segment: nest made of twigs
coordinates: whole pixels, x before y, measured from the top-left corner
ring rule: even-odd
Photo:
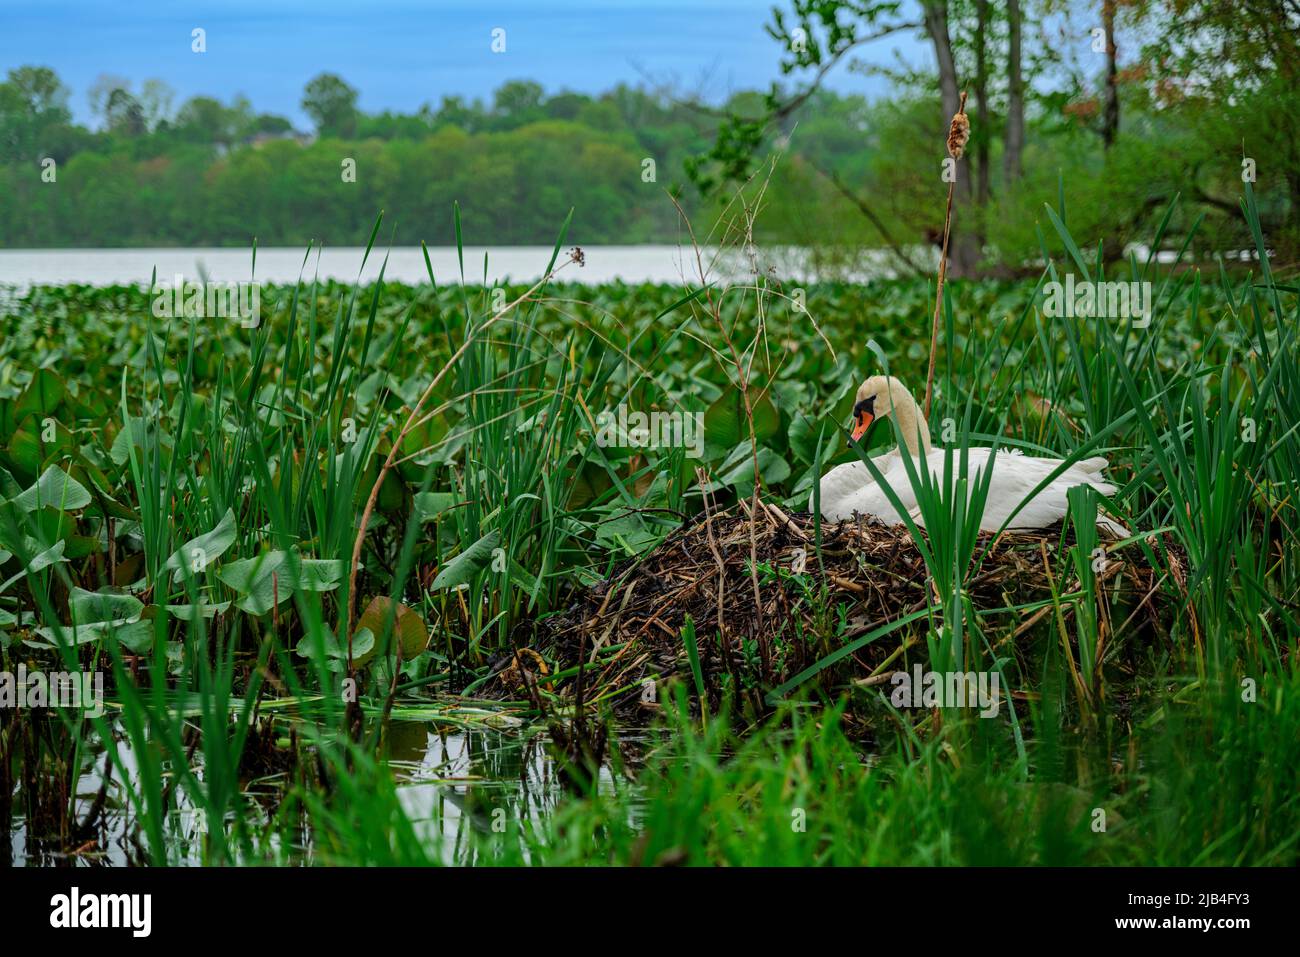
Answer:
[[[913,611],[940,604],[923,559],[906,528],[866,519],[823,525],[820,555],[815,547],[813,517],[760,503],[755,515],[746,502],[735,510],[701,516],[680,528],[649,553],[621,563],[607,579],[579,593],[571,607],[545,621],[555,657],[569,667],[581,658],[591,663],[587,687],[606,691],[624,687],[633,706],[654,700],[643,692],[646,680],[687,670],[682,631],[688,615],[694,623],[703,669],[751,678],[770,688],[824,655],[827,647],[804,639],[827,631],[826,608],[832,609],[836,639],[840,645]],[[977,609],[1000,609],[1048,598],[1054,584],[1059,594],[1078,584],[1066,549],[1075,543],[1072,533],[1057,526],[1039,531],[1001,533],[966,584],[966,592]],[[1097,577],[1106,592],[1108,607],[1121,605],[1126,620],[1159,627],[1157,573],[1142,560],[1140,549],[1131,547],[1110,557]],[[1016,639],[1028,633],[1052,611],[1050,607],[1033,612],[1012,612]],[[871,667],[897,646],[867,646],[853,656],[853,670]],[[979,552],[993,536],[981,536]],[[812,600],[824,585],[824,599]],[[604,650],[621,645],[612,657]]]

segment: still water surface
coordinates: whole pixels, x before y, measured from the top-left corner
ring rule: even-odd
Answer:
[[[496,814],[516,825],[539,827],[565,793],[543,735],[521,727],[492,728],[448,727],[437,722],[393,721],[387,734],[384,756],[396,782],[398,801],[429,856],[446,864],[488,863],[494,842],[473,839],[499,830]],[[56,848],[58,843],[31,832],[22,814],[22,800],[15,802],[13,819],[8,822],[8,861],[0,843],[0,864],[60,866],[126,865],[143,862],[144,845],[122,782],[140,793],[140,772],[133,750],[123,736],[116,741],[123,767],[111,777],[106,806],[93,846],[76,855]],[[190,867],[202,863],[206,816],[190,803],[183,788],[176,792],[177,805],[165,827],[171,863]],[[85,819],[102,785],[106,748],[92,737],[86,740],[76,798],[77,820]],[[279,773],[247,783],[251,824],[264,828],[288,780]],[[310,830],[301,832],[301,840],[288,845],[273,833],[264,851],[284,864],[321,864]],[[617,785],[611,768],[603,766],[597,787],[606,794]],[[621,741],[635,750],[649,738],[629,733]],[[194,772],[203,777],[202,754],[195,755]]]
[[[337,247],[307,256],[302,248],[262,248],[256,252],[256,276],[251,276],[253,260],[250,249],[230,248],[76,249],[0,250],[0,283],[23,287],[39,284],[147,284],[156,268],[159,281],[171,282],[178,273],[188,280],[246,281],[252,278],[265,282],[292,283],[301,276],[308,282],[314,275],[346,282],[376,279],[387,255],[386,279],[406,283],[429,281],[423,251],[417,247],[374,248],[362,269],[364,247]],[[614,281],[672,283],[699,279],[693,251],[669,245],[585,247],[585,266],[568,265],[559,278],[590,284]],[[467,283],[480,283],[486,277],[490,284],[505,280],[527,282],[541,277],[550,259],[552,247],[549,246],[465,247],[464,272]],[[462,271],[455,247],[429,248],[434,277],[441,283],[458,283]]]

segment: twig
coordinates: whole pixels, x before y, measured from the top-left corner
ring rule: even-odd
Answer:
[[[707,515],[705,523],[706,536],[711,551],[715,559],[718,570],[717,611],[717,623],[720,636],[725,636],[724,597],[726,570],[725,562],[719,550],[713,531],[713,523],[714,513],[706,499],[705,504]],[[701,485],[702,493],[707,483],[707,473],[701,468],[697,468],[697,479]]]
[[[884,222],[861,196],[852,191],[833,170],[826,169],[813,160],[806,160],[813,169],[831,183],[843,197],[855,206],[877,230],[890,250],[908,271],[915,273],[922,272],[921,266],[912,259],[895,240]]]

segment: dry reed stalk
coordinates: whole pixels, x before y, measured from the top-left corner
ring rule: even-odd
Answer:
[[[953,201],[956,179],[954,174],[948,185],[944,227],[937,282],[936,299],[933,317],[925,398],[923,412],[927,419],[930,415],[940,316],[949,244]],[[970,134],[970,123],[965,111],[967,93],[962,91],[958,111],[951,120],[947,141],[947,149],[950,157],[955,161],[961,158]]]

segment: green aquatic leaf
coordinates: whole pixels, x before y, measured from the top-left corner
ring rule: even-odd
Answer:
[[[368,628],[358,628],[353,634],[353,666],[358,669],[366,666],[373,658],[377,650],[375,634]],[[332,671],[339,671],[346,666],[347,648],[334,637],[332,633],[327,632],[324,636],[322,644],[327,664]],[[295,653],[301,657],[311,660],[315,658],[315,638],[305,633],[295,646]]]
[[[195,604],[169,604],[164,607],[172,617],[186,621],[196,621],[201,618],[209,619],[228,610],[231,604],[230,602],[211,603],[203,602]]]
[[[67,392],[64,382],[54,371],[48,368],[41,368],[34,373],[31,381],[15,403],[13,414],[15,421],[21,421],[25,416],[30,415],[43,418],[50,415],[60,404]]]
[[[567,503],[569,509],[580,509],[601,498],[614,485],[606,469],[595,461],[584,460],[572,482]]]
[[[62,541],[56,542],[53,546],[42,550],[41,544],[32,539],[25,539],[23,545],[23,554],[33,555],[23,570],[18,572],[0,584],[0,594],[4,593],[9,587],[29,574],[34,574],[54,564],[69,561],[64,555],[66,543]]]
[[[365,609],[358,621],[358,628],[368,629],[375,635],[383,635],[389,614],[394,614],[393,632],[402,650],[402,659],[409,662],[423,652],[428,643],[429,633],[424,621],[415,610],[403,604],[394,602],[386,596],[376,596]],[[356,649],[354,637],[354,659]]]
[[[706,490],[711,492],[726,488],[735,487],[741,496],[751,494],[754,482],[754,457],[751,453],[748,441],[744,442],[731,453],[719,468],[719,477],[707,486]],[[770,448],[760,447],[757,456],[758,473],[766,485],[773,485],[784,481],[791,473],[789,463]]]
[[[339,586],[344,573],[344,562],[336,560],[307,559],[299,558],[295,563],[287,551],[278,550],[225,565],[216,573],[218,578],[241,595],[235,606],[259,617],[289,599],[295,591],[327,592]]]
[[[0,467],[0,500],[8,500],[20,494],[22,490],[21,486],[7,469]]]
[[[740,442],[748,440],[750,436],[744,396],[739,390],[733,388],[725,391],[706,411],[704,419],[704,436],[708,459],[715,461],[725,455]],[[752,409],[755,439],[761,444],[773,438],[780,430],[780,415],[769,394],[752,385],[749,390],[749,399]]]
[[[146,620],[131,621],[112,621],[63,626],[60,635],[54,628],[42,627],[35,629],[36,633],[47,639],[44,643],[29,638],[25,643],[32,647],[55,648],[60,647],[60,637],[65,644],[81,645],[109,638],[115,640],[136,654],[146,653],[152,645],[153,622]]]
[[[493,551],[499,546],[500,536],[499,531],[493,530],[481,538],[446,564],[439,572],[431,585],[434,590],[456,588],[469,582],[491,562]]]
[[[48,640],[44,643],[28,639],[27,644],[36,647],[59,647],[60,641],[80,645],[108,638],[116,640],[134,652],[141,653],[152,644],[152,622],[140,619],[145,607],[139,599],[126,593],[108,590],[93,592],[75,586],[69,596],[69,611],[74,623],[57,628],[39,627],[35,632]]]
[[[144,604],[134,596],[123,592],[104,590],[93,592],[74,586],[69,597],[69,609],[74,621],[84,624],[113,621],[131,621],[138,620],[144,608]]]
[[[13,504],[23,511],[30,513],[41,507],[49,506],[66,511],[73,511],[83,508],[91,502],[91,497],[86,488],[57,466],[50,466],[34,484],[14,499]]]
[[[170,437],[165,433],[160,432],[156,420],[132,416],[125,427],[119,429],[110,449],[110,458],[116,465],[121,466],[129,462],[131,446],[135,446],[138,455],[156,439],[163,448],[171,448]]]
[[[663,537],[663,533],[652,531],[638,513],[630,512],[599,521],[594,527],[596,540],[607,547],[622,549],[631,554],[638,554],[657,544]]]
[[[41,550],[57,541],[66,542],[65,558],[73,560],[97,553],[101,550],[101,544],[97,538],[77,533],[79,528],[77,516],[72,513],[59,511],[52,507],[43,507],[28,515],[27,528],[36,544],[36,550]]]
[[[49,424],[53,434],[47,433],[47,425],[42,418],[33,415],[26,418],[9,438],[2,459],[21,475],[34,477],[40,473],[44,463],[64,459],[77,453],[77,443],[71,432],[62,423],[54,422]]]
[[[798,460],[806,464],[811,464],[814,459],[819,433],[824,426],[815,417],[798,412],[793,417],[788,432],[788,443],[791,451]],[[825,423],[828,433],[830,432],[829,423]]]
[[[458,503],[458,496],[449,492],[423,492],[414,495],[414,504],[416,520],[423,523],[432,521],[453,507]]]
[[[234,511],[228,508],[226,513],[212,530],[188,541],[174,552],[164,565],[164,571],[173,571],[173,581],[180,581],[188,572],[200,573],[194,569],[194,563],[199,562],[205,568],[227,551],[236,540],[237,532]]]

